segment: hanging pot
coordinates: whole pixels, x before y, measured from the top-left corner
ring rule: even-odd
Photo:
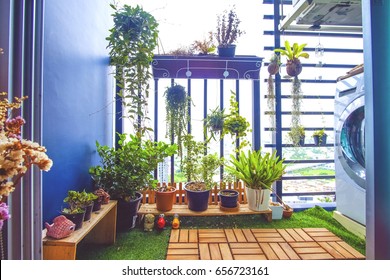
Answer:
[[[325,145],[327,141],[327,134],[323,134],[321,137],[316,135],[314,137],[313,135],[314,144],[317,146]]]
[[[278,63],[274,62],[271,62],[268,66],[268,68],[267,69],[270,75],[274,75],[278,73],[279,71],[279,67]]]
[[[288,60],[287,63],[286,67],[286,71],[289,76],[294,77],[298,76],[302,71],[302,67],[301,63],[299,59],[296,59],[292,60]]]

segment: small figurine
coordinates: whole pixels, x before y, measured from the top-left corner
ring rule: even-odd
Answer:
[[[46,230],[47,228],[47,236],[57,239],[61,239],[66,237],[70,235],[74,232],[75,228],[75,224],[64,216],[60,215],[53,219],[53,224],[49,225],[46,221],[45,226]]]
[[[175,212],[172,223],[172,228],[174,229],[178,229],[180,225],[179,215],[176,213]]]
[[[165,225],[166,225],[165,216],[164,214],[160,214],[157,222],[157,228],[161,230],[164,229]]]
[[[145,215],[144,226],[144,231],[153,231],[154,225],[155,216],[152,214],[147,214]]]

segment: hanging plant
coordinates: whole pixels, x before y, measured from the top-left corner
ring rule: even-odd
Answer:
[[[274,52],[280,52],[282,56],[286,56],[287,58],[286,71],[289,76],[293,77],[292,82],[291,93],[292,105],[291,112],[292,116],[291,121],[291,126],[290,137],[294,145],[298,146],[300,142],[300,132],[301,128],[300,117],[301,112],[300,109],[302,98],[301,82],[298,78],[298,76],[302,71],[302,66],[299,57],[309,58],[309,54],[303,51],[304,47],[308,44],[302,44],[294,43],[292,47],[287,39],[285,42],[285,49],[275,49]]]
[[[299,125],[294,125],[293,127],[292,125],[290,132],[288,132],[288,135],[291,141],[294,146],[303,146],[305,141],[305,129],[303,126]]]
[[[118,94],[122,99],[123,104],[127,111],[127,116],[133,124],[134,130],[139,137],[143,135],[146,130],[152,130],[145,125],[149,91],[149,81],[152,76],[150,69],[150,64],[152,61],[154,49],[156,48],[158,35],[158,23],[152,15],[146,12],[140,6],[133,7],[126,5],[119,9],[114,4],[109,5],[114,9],[113,17],[114,23],[114,27],[110,29],[110,33],[107,38],[110,51],[110,64],[116,67],[116,72],[115,77],[117,81],[117,85],[121,88]]]
[[[280,61],[279,57],[275,54],[274,53],[270,60],[270,63],[267,68],[269,75],[267,82],[268,85],[267,90],[267,98],[268,112],[270,119],[270,128],[272,132],[276,129],[276,125],[275,116],[276,115],[275,108],[275,95],[274,82],[273,75],[275,75],[279,72],[280,66]]]
[[[205,134],[207,137],[207,132],[211,133],[209,138],[208,138],[206,142],[208,142],[212,139],[217,140],[217,135],[221,136],[224,125],[225,120],[227,116],[225,114],[224,109],[220,111],[219,107],[217,107],[208,114],[204,121]]]
[[[233,137],[234,140],[233,143],[234,146],[237,140],[237,139],[241,139],[240,145],[236,150],[237,153],[244,147],[250,144],[245,138],[248,132],[251,132],[250,125],[246,118],[240,115],[239,112],[238,102],[236,100],[236,93],[231,90],[230,103],[230,112],[227,116],[224,122],[224,128],[223,126],[222,136],[229,134]]]
[[[167,132],[167,136],[172,142],[176,142],[178,146],[178,153],[181,158],[182,156],[182,141],[183,137],[187,132],[187,126],[190,120],[188,106],[189,106],[190,98],[187,93],[184,87],[178,84],[174,84],[166,89],[165,93],[166,103],[166,112]]]

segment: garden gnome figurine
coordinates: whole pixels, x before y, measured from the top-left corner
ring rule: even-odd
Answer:
[[[144,231],[153,231],[154,225],[155,216],[152,214],[147,214],[145,215],[144,226]]]
[[[178,229],[180,225],[179,216],[176,212],[174,215],[174,217],[172,223],[172,228],[174,229]]]
[[[157,222],[157,228],[161,230],[164,229],[165,225],[166,225],[165,216],[164,214],[160,214]]]

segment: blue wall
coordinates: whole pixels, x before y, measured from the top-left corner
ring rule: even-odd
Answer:
[[[48,172],[43,174],[43,221],[50,221],[57,216],[69,189],[80,190],[84,189],[91,190],[91,182],[88,170],[91,165],[98,164],[99,160],[95,147],[96,140],[103,144],[112,145],[113,128],[112,123],[113,111],[111,103],[113,98],[113,79],[109,65],[109,61],[106,38],[109,30],[112,26],[111,8],[108,1],[84,0],[57,0],[45,2],[44,45],[44,71],[43,78],[44,82],[43,111],[43,145],[47,148],[49,157],[54,161],[52,169]]]

